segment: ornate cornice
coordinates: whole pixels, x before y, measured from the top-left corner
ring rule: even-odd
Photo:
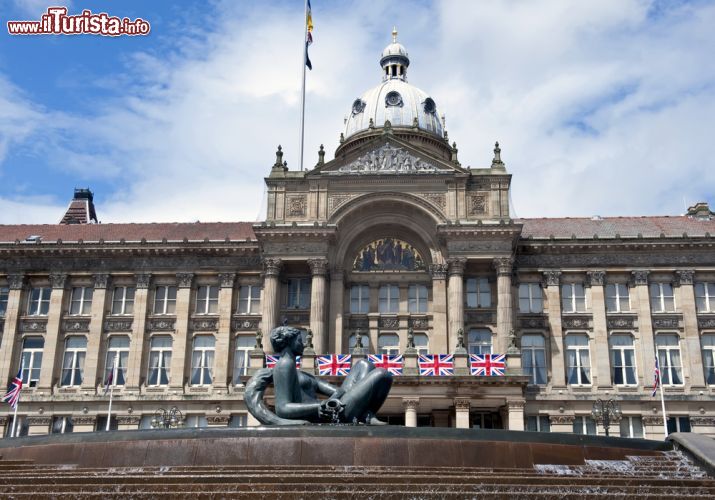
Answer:
[[[403,406],[405,410],[417,410],[419,406],[419,398],[403,398],[402,401]]]
[[[597,270],[595,271],[589,271],[585,274],[587,274],[587,278],[586,282],[587,286],[603,286],[605,283],[606,272],[603,270]]]
[[[678,285],[692,285],[694,277],[695,271],[693,270],[678,270],[674,273],[676,273],[676,278],[675,283]]]
[[[230,420],[230,415],[207,415],[206,418],[208,424],[213,425],[227,425]]]
[[[463,276],[466,267],[467,259],[462,257],[456,257],[447,259],[448,271],[448,276]]]
[[[551,286],[559,286],[560,284],[561,275],[562,275],[561,271],[555,271],[547,271],[543,272],[543,284],[544,288]]]
[[[8,286],[11,290],[19,290],[23,288],[24,282],[24,274],[10,274],[7,276]]]
[[[306,260],[311,270],[312,275],[317,276],[324,276],[327,274],[328,266],[328,260],[324,258],[313,258]]]
[[[448,264],[431,264],[429,267],[429,271],[433,279],[438,279],[442,280],[446,279],[448,270]]]
[[[659,415],[644,415],[643,414],[642,419],[644,425],[663,425],[663,417]]]
[[[137,415],[117,415],[117,421],[118,425],[138,425],[141,420],[141,416]]]
[[[41,425],[45,426],[49,426],[52,420],[50,416],[27,416],[27,424],[37,426]]]
[[[236,275],[236,273],[220,273],[218,275],[221,288],[231,288],[234,286]]]
[[[71,318],[63,321],[63,331],[68,333],[87,332],[89,331],[90,322],[90,318]]]
[[[96,420],[96,416],[86,415],[81,415],[77,416],[72,416],[72,423],[75,425],[94,425]]]
[[[49,280],[53,289],[64,289],[67,277],[67,274],[63,273],[51,273],[49,276]]]
[[[497,272],[497,276],[507,276],[511,277],[514,262],[514,258],[510,256],[511,257],[498,257],[493,260],[493,264]]]
[[[715,417],[707,416],[691,416],[690,421],[691,425],[696,426],[710,426],[715,427]]]
[[[631,278],[633,285],[638,286],[648,285],[648,276],[651,272],[647,270],[636,270],[631,272]]]
[[[279,276],[282,266],[282,260],[279,258],[264,258],[263,262],[265,274],[267,276]]]
[[[190,288],[192,285],[194,274],[192,273],[176,273],[177,284],[178,288]]]
[[[157,317],[155,318],[149,318],[146,322],[146,330],[152,332],[171,332],[175,330],[176,319],[172,317]]]
[[[456,397],[458,398],[454,398],[454,406],[456,410],[460,410],[464,411],[465,410],[469,410],[471,406],[471,400],[470,398],[462,397]]]
[[[523,410],[525,406],[525,401],[523,400],[507,400],[507,407],[509,411],[516,410]]]
[[[550,415],[549,418],[551,424],[573,424],[575,417],[572,415]]]
[[[190,326],[191,330],[196,331],[218,331],[219,318],[215,317],[205,318],[200,317],[198,318],[192,318],[190,321]]]
[[[94,281],[94,289],[106,289],[108,285],[110,278],[110,274],[106,273],[98,273],[93,275]]]
[[[146,289],[149,287],[151,279],[151,274],[147,273],[139,273],[135,275],[137,289]]]

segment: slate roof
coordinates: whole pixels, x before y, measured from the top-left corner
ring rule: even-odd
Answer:
[[[593,238],[595,234],[600,238],[614,238],[618,235],[622,238],[637,238],[639,234],[644,238],[658,238],[663,234],[667,237],[682,237],[684,233],[689,237],[696,236],[704,237],[707,233],[715,237],[715,218],[709,220],[686,216],[644,216],[637,217],[570,218],[553,218],[515,219],[515,222],[523,224],[522,238],[548,238],[552,235],[556,238],[570,238],[574,235],[582,239]]]
[[[0,225],[0,243],[13,243],[17,240],[24,241],[31,236],[39,236],[43,242],[53,243],[60,239],[64,242],[76,242],[80,240],[86,242],[98,242],[101,238],[106,242],[117,242],[123,239],[128,242],[145,240],[158,242],[165,238],[169,241],[182,241],[186,238],[190,241],[202,241],[207,238],[212,241],[237,240],[256,239],[250,222],[215,223],[136,223],[116,224],[110,223],[92,224],[20,225]]]

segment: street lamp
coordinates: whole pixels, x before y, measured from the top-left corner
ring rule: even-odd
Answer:
[[[602,420],[606,436],[609,436],[609,429],[611,420],[615,420],[620,419],[622,412],[616,401],[610,399],[605,402],[599,398],[594,403],[591,412],[593,418],[596,422]]]
[[[168,410],[160,408],[156,411],[154,416],[151,421],[151,425],[152,429],[162,429],[177,428],[183,425],[184,421],[183,415],[177,407],[174,406]]]

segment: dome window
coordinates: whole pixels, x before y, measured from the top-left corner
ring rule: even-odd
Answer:
[[[359,114],[363,112],[366,106],[366,104],[362,99],[358,98],[354,102],[352,106],[352,114],[355,115]]]
[[[435,102],[432,98],[428,97],[423,103],[424,108],[423,108],[425,113],[430,114],[435,114],[436,110],[436,106]]]
[[[397,91],[391,91],[387,93],[385,100],[386,106],[397,107],[403,107],[403,101],[401,96]]]

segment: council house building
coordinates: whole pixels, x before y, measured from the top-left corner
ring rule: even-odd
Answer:
[[[590,415],[595,400],[615,399],[623,413],[611,426],[611,435],[663,439],[661,396],[652,396],[655,358],[659,359],[670,430],[715,434],[715,221],[707,203],[698,203],[681,216],[512,219],[509,209],[510,175],[497,143],[476,168],[464,167],[439,115],[439,98],[408,83],[409,57],[395,36],[381,54],[377,85],[353,101],[333,160],[326,160],[322,145],[315,166],[304,171],[288,170],[279,146],[273,166],[266,165],[267,209],[264,222],[112,224],[97,223],[92,191],[79,188],[58,225],[0,225],[0,378],[6,384],[21,370],[23,386],[18,413],[19,435],[105,430],[109,397],[103,386],[116,366],[110,429],[150,428],[158,409],[178,408],[185,426],[255,426],[243,400],[246,380],[271,354],[269,331],[283,323],[303,329],[307,346],[300,368],[317,375],[316,356],[351,353],[353,360],[372,354],[403,354],[403,367],[379,416],[396,425],[468,427],[595,434],[604,430]],[[504,375],[471,375],[469,354],[505,354]],[[420,354],[453,354],[453,375],[420,375]],[[0,413],[0,425],[9,436],[13,413],[6,405]]]

